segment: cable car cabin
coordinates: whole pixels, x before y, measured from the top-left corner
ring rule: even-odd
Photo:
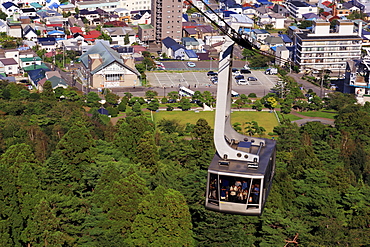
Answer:
[[[276,141],[264,138],[265,142],[264,146],[258,145],[253,145],[254,143],[246,141],[242,141],[238,143],[232,143],[233,148],[253,154],[258,154],[260,158],[258,164],[251,162],[231,160],[224,159],[216,153],[208,169],[208,175],[205,207],[210,210],[227,213],[260,216],[264,207],[271,187],[275,169]]]

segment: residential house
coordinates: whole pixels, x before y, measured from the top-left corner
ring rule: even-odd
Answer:
[[[57,11],[62,14],[65,13],[69,13],[67,12],[74,13],[75,13],[75,10],[76,6],[74,4],[67,2],[67,4],[63,4],[59,5],[58,9]]]
[[[197,33],[195,25],[194,27],[184,27],[183,30],[183,37],[192,37],[196,38],[197,37]]]
[[[289,15],[289,10],[288,12],[287,8],[280,4],[274,4],[273,8],[271,10],[276,13],[286,17]]]
[[[169,37],[168,37],[162,40],[162,53],[164,53],[170,58],[176,59],[185,60],[185,47],[179,44],[173,39]]]
[[[27,16],[31,18],[31,19],[35,19],[37,15],[36,12],[37,11],[33,8],[22,8],[20,11],[21,15],[23,16]]]
[[[130,17],[131,23],[132,25],[149,24],[151,24],[151,11],[149,10],[142,10],[138,11],[131,11],[131,19]],[[136,14],[134,13],[137,12]]]
[[[131,44],[135,42],[136,40],[136,34],[134,30],[130,27],[111,27],[107,28],[102,28],[102,32],[103,32],[109,35],[112,39],[111,45],[126,45],[125,41],[125,37],[128,36],[129,40],[129,43],[127,44]]]
[[[309,13],[313,13],[318,14],[318,7],[314,6],[311,5],[305,2],[297,1],[290,1],[284,3],[286,8],[287,8],[291,16],[295,18],[302,18],[302,14]]]
[[[198,56],[195,51],[191,50],[189,50],[185,49],[184,61],[185,60],[198,61]]]
[[[75,2],[75,6],[79,9],[82,10],[95,11],[96,9],[100,9],[105,11],[108,12],[114,12],[116,8],[124,7],[122,3],[120,1],[116,0],[106,0],[104,1],[83,1]]]
[[[19,74],[19,69],[17,61],[16,61],[12,58],[2,58],[4,59],[0,59],[0,71],[1,73],[5,73],[7,75],[15,75]]]
[[[239,30],[242,28],[253,28],[254,24],[254,21],[250,18],[245,15],[241,14],[231,14],[230,17],[230,21],[227,23],[235,30]]]
[[[3,12],[9,17],[13,16],[14,13],[18,13],[20,11],[19,7],[12,2],[5,2],[1,4],[1,8],[2,12]]]
[[[22,29],[21,22],[19,19],[19,15],[20,14],[16,13],[11,18],[7,18],[7,23],[8,27],[7,31],[7,35],[17,38],[22,38]]]
[[[35,88],[37,88],[38,82],[43,79],[45,78],[45,74],[47,71],[51,71],[49,70],[51,69],[39,68],[35,70],[31,70],[27,72],[28,74],[28,78],[29,80]]]
[[[83,81],[88,85],[94,88],[128,87],[139,86],[141,85],[139,78],[140,74],[136,69],[132,59],[123,60],[118,53],[108,46],[102,42],[97,42],[97,44],[91,48],[80,57],[84,69],[84,73],[89,78],[82,78]]]
[[[251,35],[253,39],[254,39],[258,41],[262,41],[266,39],[266,38],[270,36],[270,33],[267,31],[263,29],[252,29]]]
[[[115,9],[113,13],[116,13],[114,14],[118,15],[120,21],[123,21],[127,23],[130,22],[131,15],[130,14],[130,10],[129,10],[126,8],[118,8],[116,9]]]
[[[42,59],[39,57],[33,57],[31,58],[20,58],[20,64],[19,64],[21,68],[27,67],[31,65],[34,65],[36,69],[36,65],[41,65],[42,63]]]
[[[85,36],[84,34],[84,40],[89,44],[90,44],[94,43],[97,38],[101,36],[101,32],[96,30],[92,30],[92,31],[87,32]]]
[[[330,22],[322,20],[316,20],[311,31],[300,32],[296,32],[294,42],[296,48],[294,61],[302,67],[300,68],[311,68],[319,70],[328,69],[332,71],[340,72],[345,70],[346,62],[348,60],[358,59],[361,57],[362,39],[361,35],[362,27],[360,27],[358,32],[354,32],[354,23],[350,20],[338,20],[339,26],[338,24],[337,32],[330,31]]]
[[[20,51],[17,49],[5,49],[4,51],[3,49],[4,55],[4,57],[7,58],[13,58],[17,63],[18,65],[20,62]]]
[[[200,44],[198,40],[194,38],[190,37],[183,37],[181,40],[182,43],[184,47],[188,50],[196,50],[201,51],[203,50],[203,46],[200,46]]]
[[[61,39],[60,38],[64,39],[66,36],[64,32],[63,31],[53,30],[54,31],[47,32],[46,36],[49,37],[53,37],[57,39]]]
[[[39,38],[37,39],[37,43],[40,45],[41,49],[44,49],[48,52],[56,50],[57,47],[58,49],[57,43],[55,37],[48,37],[46,38]]]
[[[293,40],[291,38],[290,39],[288,35],[284,34],[279,34],[278,36],[282,38],[283,41],[285,46],[292,46],[293,44]]]
[[[38,36],[35,30],[29,25],[27,25],[23,30],[23,39],[25,39],[33,41],[37,41],[37,38]]]
[[[280,46],[284,46],[284,42],[281,37],[270,36],[268,37],[264,40],[264,43],[270,47],[277,46],[275,47]]]
[[[138,28],[138,38],[139,38],[141,42],[147,43],[155,41],[155,31],[154,27],[150,24],[145,24],[147,25],[139,25]]]

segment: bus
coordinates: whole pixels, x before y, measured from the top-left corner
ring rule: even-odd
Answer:
[[[239,97],[239,93],[233,90],[231,90],[231,96],[234,97]]]
[[[183,86],[180,86],[179,91],[179,95],[183,97],[192,97],[194,95],[194,91],[191,90]]]

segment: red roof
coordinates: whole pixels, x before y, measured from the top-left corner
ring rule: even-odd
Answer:
[[[148,50],[144,47],[139,45],[136,45],[132,46],[134,50],[135,53],[139,53],[143,51],[144,51]]]
[[[71,33],[75,34],[76,33],[81,33],[82,35],[83,32],[81,28],[79,27],[73,26],[75,27],[71,27],[70,29]]]
[[[121,21],[112,21],[104,23],[104,25],[113,25],[115,27],[124,27],[128,26],[125,22]]]
[[[327,7],[329,7],[332,3],[329,1],[325,1],[321,3],[323,4],[323,5]]]
[[[83,36],[86,38],[86,36],[88,36],[92,38],[96,38],[100,36],[101,34],[101,32],[96,30],[91,30],[93,31],[90,31],[86,34],[88,35]]]
[[[63,24],[46,24],[47,27],[63,27]]]

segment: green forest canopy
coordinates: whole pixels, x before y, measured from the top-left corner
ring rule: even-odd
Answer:
[[[274,183],[262,218],[223,214],[204,210],[204,192],[206,185],[207,167],[214,154],[212,130],[206,120],[200,119],[193,125],[185,126],[176,122],[163,122],[157,126],[138,110],[131,109],[135,104],[125,107],[127,117],[121,120],[114,126],[97,112],[95,95],[82,95],[73,89],[58,90],[58,95],[67,95],[62,101],[49,87],[41,93],[25,91],[23,86],[0,82],[0,177],[0,241],[2,246],[218,246],[297,246],[363,246],[370,245],[370,169],[369,165],[370,143],[370,107],[357,105],[348,97],[337,94],[329,96],[326,106],[336,108],[338,112],[334,127],[315,122],[300,127],[285,120],[273,130],[278,136],[277,168]],[[86,105],[93,108],[89,113],[84,110]],[[184,133],[190,137],[184,139]]]

